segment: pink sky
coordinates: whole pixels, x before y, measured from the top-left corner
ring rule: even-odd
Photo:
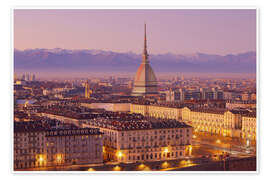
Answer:
[[[14,11],[14,47],[17,49],[42,48],[90,49],[99,49],[120,52],[132,51],[138,53],[142,53],[143,43],[143,23],[147,23],[148,48],[150,54],[167,53],[192,53],[197,52],[217,54],[222,55],[232,53],[238,53],[256,50],[256,9],[244,10],[245,9],[226,10],[126,10],[44,10],[28,10],[19,9]]]

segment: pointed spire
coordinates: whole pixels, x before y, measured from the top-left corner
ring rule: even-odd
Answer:
[[[144,53],[148,54],[147,53],[147,43],[146,30],[146,24],[144,24],[144,29],[145,33],[144,38]]]
[[[148,63],[148,57],[147,48],[147,44],[146,29],[146,22],[144,25],[144,44],[143,57],[143,61],[144,63]]]

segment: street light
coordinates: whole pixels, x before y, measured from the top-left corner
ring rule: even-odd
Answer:
[[[139,170],[143,170],[145,167],[145,165],[144,164],[140,164],[138,167]]]
[[[248,147],[249,147],[250,143],[249,139],[248,138],[246,142],[247,146]]]
[[[168,148],[166,147],[164,150],[165,153],[169,152]]]
[[[63,155],[61,154],[57,154],[56,157],[56,161],[57,163],[61,163],[63,159]]]
[[[92,168],[89,168],[88,171],[96,171]]]
[[[45,160],[44,159],[41,155],[39,158],[39,162],[41,163]]]
[[[120,166],[116,166],[112,169],[115,171],[120,171],[121,169],[121,167]]]
[[[120,151],[118,151],[117,155],[120,159],[123,155],[124,154]]]
[[[45,164],[46,162],[45,155],[44,154],[40,154],[36,156],[36,161],[40,166]]]
[[[166,161],[162,163],[162,168],[165,169],[169,167],[169,163]]]

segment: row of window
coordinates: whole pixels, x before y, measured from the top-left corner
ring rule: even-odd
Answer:
[[[148,134],[148,132],[144,133],[138,131],[138,132],[125,133],[123,132],[122,131],[121,136],[144,136],[151,135],[150,131]],[[162,134],[169,133],[173,133],[177,132],[176,133],[180,132],[181,133],[185,131],[185,130],[182,129],[178,130],[180,129],[176,129],[174,130],[155,130],[154,133],[156,136],[159,132],[159,134],[164,133]],[[186,129],[187,134],[189,131],[189,129]]]
[[[143,154],[139,156],[133,155],[135,156],[128,156],[128,160],[151,160],[155,159],[168,158],[176,158],[182,156],[183,156],[183,154],[181,150],[178,154],[178,151],[174,152],[162,153],[157,153]],[[123,157],[121,157],[120,160],[123,160]]]

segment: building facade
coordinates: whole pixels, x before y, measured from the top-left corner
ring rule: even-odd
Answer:
[[[256,123],[256,117],[257,116],[249,117],[247,116],[248,112],[246,111],[235,110],[217,109],[190,109],[186,107],[182,109],[182,120],[193,127],[195,131],[207,132],[215,134],[219,134],[224,136],[235,137],[242,137],[246,135],[247,134],[246,130],[248,129],[252,129],[252,132],[256,131],[256,124],[254,127],[254,122]],[[250,123],[250,121],[253,122],[253,123]]]
[[[252,101],[248,100],[250,101],[227,101],[226,104],[226,108],[231,109],[241,108],[248,109],[255,109],[256,107],[256,101]]]
[[[130,112],[133,113],[141,114],[145,116],[157,118],[168,119],[173,119],[180,120],[181,118],[181,108],[161,106],[156,105],[152,105],[134,104],[130,104]]]
[[[249,113],[251,114],[247,114],[242,117],[242,138],[244,138],[252,140],[256,140],[257,125],[256,120],[256,113]]]
[[[103,149],[104,159],[108,161],[115,161],[125,163],[130,163],[148,161],[169,160],[174,159],[178,159],[190,155],[192,150],[191,145],[192,131],[192,127],[185,124],[186,123],[181,123],[175,120],[158,122],[146,121],[125,121],[116,123],[115,121],[100,119],[101,120],[91,121],[85,126],[99,128],[104,134],[104,145]]]
[[[82,164],[97,163],[102,163],[103,161],[102,147],[103,143],[102,134],[98,129],[88,128],[66,129],[62,129],[48,130],[45,126],[31,122],[16,122],[14,126],[14,170],[31,168],[50,167],[54,167],[62,165]]]

